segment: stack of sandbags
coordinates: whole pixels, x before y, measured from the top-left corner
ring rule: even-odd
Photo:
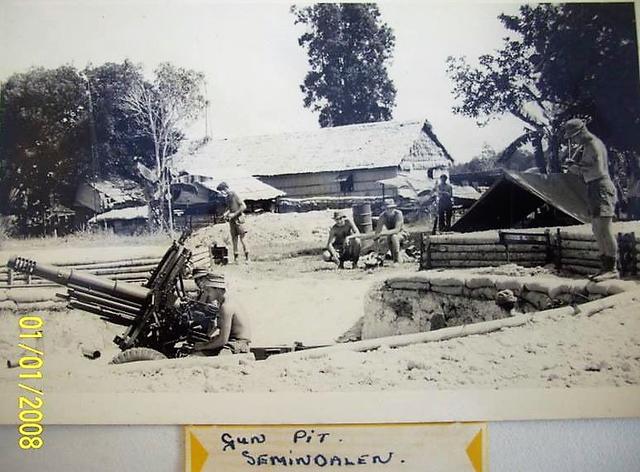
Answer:
[[[36,287],[30,288],[22,288],[0,289],[0,312],[23,313],[45,310],[56,311],[65,309],[66,301],[56,296],[56,293],[64,292],[64,289]]]
[[[424,239],[422,268],[456,268],[498,266],[510,262],[525,266],[536,266],[546,264],[547,250],[545,244],[524,244],[510,245],[507,253],[507,247],[499,241],[498,234],[494,236],[455,235],[446,235],[430,236]]]
[[[564,231],[560,231],[557,243],[560,256],[560,265],[562,269],[576,273],[588,275],[596,273],[601,268],[600,253],[596,241],[592,234],[588,233],[580,233]]]

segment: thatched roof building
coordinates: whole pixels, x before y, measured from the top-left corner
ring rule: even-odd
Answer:
[[[188,162],[190,166],[200,169],[233,168],[242,169],[266,183],[286,193],[288,197],[335,196],[359,196],[382,195],[382,189],[379,180],[395,177],[399,171],[416,173],[433,178],[433,171],[445,172],[454,160],[437,138],[428,122],[415,121],[403,122],[390,121],[320,129],[315,131],[212,140],[193,153],[185,152],[176,159],[178,165],[185,167]]]

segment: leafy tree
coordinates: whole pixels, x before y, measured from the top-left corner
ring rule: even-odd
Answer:
[[[508,161],[500,161],[500,155],[491,146],[485,144],[480,154],[474,157],[468,162],[457,164],[452,167],[451,174],[474,172],[482,172],[500,169],[519,171],[525,171],[535,166],[535,162],[533,154],[525,149],[516,150]]]
[[[395,37],[390,27],[381,21],[378,6],[374,4],[323,3],[300,8],[294,6],[291,10],[295,17],[295,24],[304,24],[308,30],[298,38],[299,45],[307,50],[311,70],[307,74],[301,87],[304,97],[304,106],[318,112],[320,127],[327,127],[390,120],[395,103],[396,90],[387,72],[387,65],[391,58],[395,42]]]
[[[2,107],[2,126],[0,130],[0,153],[6,170],[2,184],[2,199],[7,202],[9,211],[17,216],[19,225],[24,232],[27,227],[33,228],[44,224],[47,212],[55,204],[71,205],[74,199],[77,182],[87,175],[87,151],[89,147],[89,135],[87,131],[87,111],[83,85],[76,69],[68,65],[53,70],[33,69],[25,73],[12,75],[3,86],[0,96]]]
[[[93,153],[97,164],[91,171],[100,177],[118,176],[137,179],[134,158],[149,166],[154,164],[154,146],[151,137],[139,127],[135,118],[122,104],[122,97],[132,89],[133,85],[143,80],[141,67],[126,60],[122,64],[108,63],[95,67],[89,66],[81,74],[85,81],[85,85],[90,95],[91,110],[89,127],[92,134]]]
[[[152,205],[157,220],[166,229],[173,232],[170,186],[169,157],[174,153],[183,137],[181,127],[197,118],[205,106],[206,101],[202,91],[204,77],[202,73],[174,66],[168,63],[162,63],[155,71],[154,81],[137,80],[122,98],[122,105],[134,118],[138,127],[152,140],[154,148],[154,159],[152,171],[141,165],[142,173],[154,186]]]
[[[560,170],[561,124],[569,118],[578,116],[590,119],[590,128],[610,146],[622,151],[638,150],[640,143],[640,97],[638,87],[638,65],[633,4],[549,4],[521,7],[517,16],[500,15],[500,19],[510,33],[500,50],[480,57],[477,66],[471,66],[465,58],[448,58],[448,73],[454,83],[454,94],[460,101],[454,109],[455,113],[476,118],[481,125],[502,114],[508,113],[524,121],[524,133],[505,150],[501,157],[505,161],[524,144],[531,144],[535,150],[536,162],[543,172]]]

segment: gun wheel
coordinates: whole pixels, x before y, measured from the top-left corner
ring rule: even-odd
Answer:
[[[168,359],[165,355],[160,352],[150,348],[140,347],[134,347],[121,352],[111,360],[110,364],[121,364],[142,361],[153,360]]]

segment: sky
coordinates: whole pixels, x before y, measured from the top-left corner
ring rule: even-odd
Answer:
[[[34,66],[53,68],[67,63],[83,69],[88,63],[121,62],[127,58],[142,64],[149,73],[159,63],[167,61],[179,66],[196,69],[205,73],[210,104],[207,115],[210,134],[215,138],[318,129],[317,115],[303,107],[303,95],[299,87],[308,69],[306,51],[296,42],[305,27],[294,24],[289,2],[237,2],[142,0],[1,0],[0,5],[0,81]],[[392,27],[396,36],[396,46],[389,73],[397,89],[395,120],[429,120],[440,140],[457,162],[464,162],[479,154],[485,142],[500,151],[522,132],[522,123],[507,116],[480,129],[474,120],[452,114],[452,86],[445,72],[446,57],[463,55],[471,59],[499,48],[507,32],[496,17],[501,13],[517,13],[517,4],[473,4],[466,2],[380,2],[381,18]],[[202,137],[205,133],[204,119],[188,128],[190,137]]]

